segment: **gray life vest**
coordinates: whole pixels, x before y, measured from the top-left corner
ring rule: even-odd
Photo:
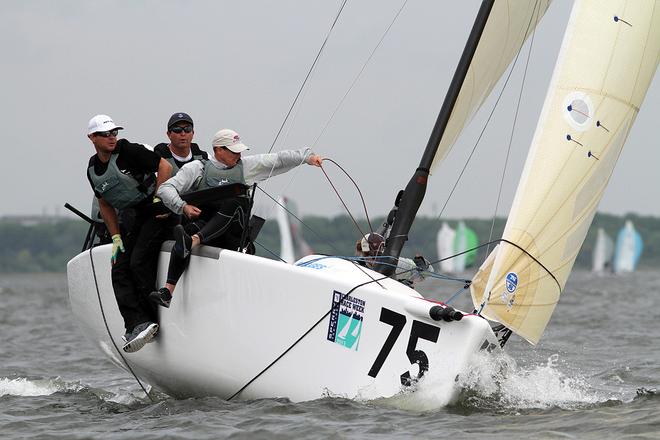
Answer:
[[[232,168],[219,168],[212,160],[201,160],[204,165],[204,172],[197,184],[195,190],[201,190],[211,188],[215,188],[226,185],[239,184],[247,186],[243,172],[243,164],[241,160]]]
[[[175,160],[173,157],[164,157],[164,158],[167,162],[171,164],[172,168],[171,177],[172,177],[177,174],[177,173],[180,169]],[[194,160],[200,160],[204,159],[204,156],[200,154],[193,154],[191,161]],[[188,163],[190,162],[185,162]]]
[[[105,173],[99,176],[94,171],[93,165],[88,168],[88,174],[96,192],[113,207],[117,209],[122,209],[134,206],[145,199],[155,191],[155,179],[153,173],[147,173],[141,181],[130,175],[121,172],[116,163],[118,154],[112,154]]]

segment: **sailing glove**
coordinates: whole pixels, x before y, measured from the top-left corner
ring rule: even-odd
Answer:
[[[116,263],[119,253],[120,252],[124,252],[125,250],[120,234],[116,234],[112,236],[112,250],[111,263],[114,264]]]

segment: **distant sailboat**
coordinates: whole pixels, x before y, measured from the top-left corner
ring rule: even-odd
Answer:
[[[278,201],[277,212],[277,219],[280,235],[280,258],[290,264],[298,260],[304,256],[312,254],[313,252],[310,246],[306,243],[298,226],[297,219],[293,223],[289,219],[289,214],[287,210],[297,216],[297,210],[294,204],[285,197],[280,197]]]
[[[614,262],[614,269],[615,273],[622,273],[635,271],[640,258],[643,247],[641,236],[635,229],[631,220],[627,220],[624,226],[619,232],[616,244]]]
[[[454,255],[458,255],[454,259],[454,272],[461,272],[473,265],[476,257],[477,250],[475,249],[479,243],[476,233],[462,221],[460,221],[457,228],[454,240]]]
[[[603,228],[598,228],[596,240],[593,251],[592,260],[592,272],[602,272],[607,269],[611,269],[613,253],[614,253],[614,245],[613,241],[605,231]]]
[[[438,260],[440,260],[440,268],[441,272],[450,273],[454,272],[454,259],[449,257],[455,254],[454,249],[454,239],[457,232],[449,226],[447,222],[443,222],[441,227],[438,232],[437,237],[437,244]],[[442,260],[446,258],[449,259]]]

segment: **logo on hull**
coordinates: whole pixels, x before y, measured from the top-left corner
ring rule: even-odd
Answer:
[[[363,322],[363,318],[365,307],[365,301],[349,295],[344,296],[341,292],[333,291],[332,308],[327,336],[328,340],[343,346],[351,350],[357,351]]]

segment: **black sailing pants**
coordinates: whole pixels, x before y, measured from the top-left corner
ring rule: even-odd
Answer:
[[[234,202],[227,200],[222,205],[221,209],[215,212],[210,216],[203,215],[197,220],[190,222],[184,226],[186,233],[190,235],[198,234],[201,244],[213,246],[232,250],[236,250],[240,247],[243,231],[246,226],[246,217],[245,206],[239,202]],[[187,267],[190,259],[190,254],[184,259],[171,252],[167,277],[167,283],[176,285],[181,276]],[[202,208],[203,213],[209,209]]]
[[[173,228],[174,216],[163,219],[156,219],[152,210],[147,207],[142,208],[129,208],[120,212],[120,226],[125,252],[120,252],[116,262],[112,267],[112,280],[115,295],[127,332],[132,331],[135,326],[146,321],[157,322],[158,316],[156,309],[148,299],[148,295],[155,287],[159,252],[163,241],[169,237]]]

